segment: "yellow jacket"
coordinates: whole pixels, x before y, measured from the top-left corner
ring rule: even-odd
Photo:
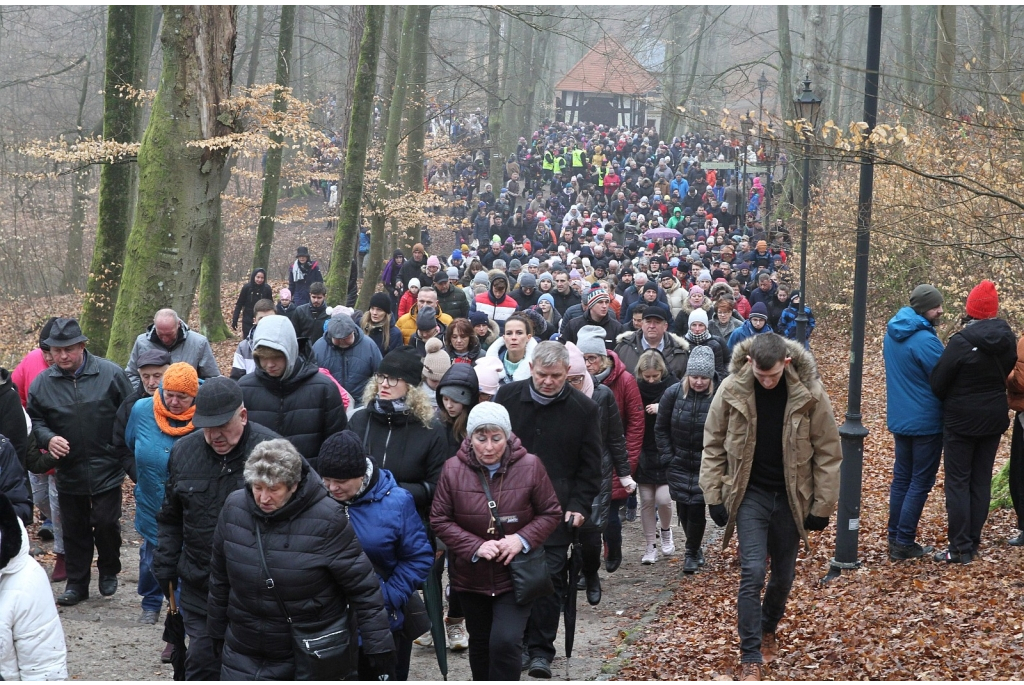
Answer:
[[[395,324],[402,333],[404,344],[408,345],[412,335],[417,331],[417,326],[416,319],[418,311],[418,307],[414,304],[408,313],[400,317]],[[446,326],[452,323],[452,317],[442,312],[438,306],[437,322]]]

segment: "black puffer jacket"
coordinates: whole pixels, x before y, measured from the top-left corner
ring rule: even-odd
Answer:
[[[462,387],[470,394],[471,402],[463,409],[467,414],[478,402],[479,392],[479,382],[475,370],[470,364],[456,363],[444,374],[439,382],[435,392],[438,407],[437,412],[438,419],[444,427],[445,437],[444,457],[446,461],[457,453],[465,436],[459,437],[454,435],[451,424],[447,422],[443,418],[447,413],[444,407],[441,390],[447,387]],[[465,428],[465,423],[463,423],[463,431]]]
[[[646,405],[660,402],[667,389],[679,381],[673,376],[669,375],[659,383],[650,384],[644,381],[642,377],[637,377],[637,384],[645,410],[644,414],[645,422],[644,439],[636,473],[634,478],[638,484],[659,485],[667,483],[667,468],[661,465],[654,433],[654,429],[657,416],[646,412]]]
[[[346,428],[347,418],[340,394],[334,382],[321,372],[307,344],[296,340],[285,318],[268,317],[261,321],[253,340],[253,347],[266,346],[283,352],[290,365],[281,378],[273,378],[257,365],[256,369],[238,381],[250,419],[289,439],[306,460],[317,458],[322,443],[330,436]]]
[[[468,318],[470,309],[470,305],[464,290],[456,286],[454,282],[450,282],[447,293],[436,292],[440,311],[454,318]]]
[[[428,515],[436,483],[444,463],[451,455],[447,454],[447,442],[444,429],[435,418],[431,418],[429,428],[412,412],[383,412],[373,401],[353,415],[349,427],[362,441],[366,454],[373,457],[381,467],[389,470],[400,486],[412,494],[422,519]]]
[[[75,495],[95,495],[121,486],[125,475],[119,458],[112,445],[113,426],[117,410],[125,399],[133,393],[133,388],[123,369],[112,362],[86,352],[83,369],[80,375],[65,374],[55,365],[37,376],[30,387],[27,409],[33,424],[33,433],[40,448],[45,450],[53,436],[62,436],[70,444],[70,453],[56,463],[57,486],[60,492]]]
[[[329,497],[321,479],[304,462],[302,480],[290,500],[278,510],[266,515],[255,503],[250,487],[232,492],[223,506],[213,538],[207,628],[212,639],[224,641],[221,665],[222,680],[294,680],[294,664],[290,628],[274,594],[278,594],[294,624],[327,626],[345,615],[350,605],[358,621],[363,653],[376,654],[395,650],[377,575],[359,543],[341,504]],[[266,564],[276,587],[268,590],[256,542],[256,523],[260,526]]]
[[[249,282],[243,286],[235,305],[232,316],[232,329],[237,327],[239,316],[241,314],[243,325],[243,335],[247,335],[253,324],[255,304],[262,299],[273,299],[273,291],[267,280],[266,270],[262,268],[257,268],[252,272]],[[255,279],[258,273],[263,273],[264,280],[263,284],[256,284]]]
[[[584,523],[584,529],[597,528],[603,530],[607,522],[613,486],[612,479],[621,476],[629,476],[631,472],[620,413],[612,389],[598,382],[594,388],[592,398],[599,406],[603,450],[602,457],[602,478],[600,491],[594,502],[591,518]]]
[[[21,405],[18,389],[13,382],[11,374],[7,369],[0,367],[0,434],[8,439],[13,446],[23,470],[26,468],[29,445],[29,431],[24,411]]]
[[[704,504],[703,492],[699,486],[699,482],[705,423],[714,395],[709,391],[698,393],[692,390],[686,396],[682,397],[682,383],[676,383],[665,392],[660,402],[654,430],[660,463],[667,468],[667,479],[672,499],[684,505]]]
[[[943,424],[946,429],[959,434],[973,436],[1001,434],[1009,427],[1008,402],[1006,392],[1006,378],[1013,369],[1017,360],[1015,335],[1009,325],[1002,319],[974,320],[951,337],[930,376],[932,391],[943,403]]]
[[[686,334],[684,338],[689,344],[691,353],[696,347],[703,346],[707,346],[714,354],[715,362],[716,378],[713,379],[716,384],[721,383],[728,375],[728,368],[731,357],[726,341],[719,337],[711,335],[702,343],[698,343],[691,339],[690,335]]]
[[[219,514],[228,495],[244,486],[243,469],[246,460],[256,444],[282,436],[250,421],[234,450],[223,456],[217,454],[207,444],[202,431],[197,431],[176,441],[171,451],[163,505],[157,515],[158,543],[152,566],[154,575],[164,588],[169,581],[181,580],[181,604],[187,610],[206,614],[211,545]]]

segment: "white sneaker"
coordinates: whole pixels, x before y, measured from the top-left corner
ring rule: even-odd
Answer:
[[[446,630],[449,647],[453,652],[468,649],[468,636],[465,631],[464,626],[464,620],[460,619],[455,622],[450,622],[446,618]]]
[[[418,638],[414,640],[414,644],[425,647],[433,647],[433,642],[432,635],[430,630],[422,635]]]
[[[655,563],[657,558],[657,553],[655,545],[648,545],[646,553],[642,556],[641,563],[644,565],[651,565]]]
[[[673,540],[673,534],[671,529],[661,529],[661,540],[662,544],[661,548],[664,555],[669,555],[675,553],[675,548]]]

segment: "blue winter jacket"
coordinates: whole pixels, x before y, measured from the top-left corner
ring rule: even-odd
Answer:
[[[172,447],[178,439],[162,432],[157,425],[154,415],[153,397],[144,397],[136,402],[132,409],[125,431],[125,444],[135,457],[137,477],[134,493],[136,504],[135,529],[152,546],[158,545],[156,516],[163,504],[168,473],[167,465]],[[163,392],[162,384],[156,392]]]
[[[774,332],[770,325],[766,322],[763,328],[759,331],[754,329],[749,318],[742,326],[734,330],[730,336],[727,342],[730,352],[741,342],[756,335],[764,333],[770,333]]]
[[[379,475],[376,483],[354,501],[348,508],[348,515],[363,549],[380,577],[383,596],[392,632],[401,629],[404,619],[402,608],[412,594],[426,579],[433,562],[433,551],[411,494],[399,486],[390,471],[373,466]]]
[[[929,381],[930,375],[942,354],[944,349],[931,323],[909,306],[901,308],[888,323],[883,345],[886,375],[887,403],[887,427],[893,434],[913,436],[937,434],[943,432],[942,403],[933,393]]]
[[[326,334],[312,346],[313,352],[319,366],[328,370],[338,383],[347,390],[357,404],[361,403],[363,391],[369,379],[374,373],[383,357],[376,343],[363,333],[361,329],[356,329],[354,342],[350,347],[342,349],[334,345]]]
[[[778,323],[778,333],[787,338],[797,341],[796,332],[798,311],[796,307],[787,306],[780,315]],[[816,326],[812,311],[810,307],[803,307],[808,319],[806,327],[805,338],[803,342],[805,349],[809,349],[809,339]]]

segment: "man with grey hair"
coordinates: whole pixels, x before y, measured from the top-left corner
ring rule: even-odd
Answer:
[[[566,590],[566,569],[568,548],[572,541],[574,528],[579,528],[591,514],[591,505],[600,488],[602,450],[598,405],[568,383],[569,351],[559,342],[545,341],[537,346],[530,364],[531,378],[502,386],[493,400],[508,410],[513,431],[530,454],[535,454],[545,466],[564,513],[564,522],[545,540],[545,554],[555,593],[534,602],[526,633],[530,677],[551,678],[550,664],[555,655],[554,643]],[[572,426],[574,430],[566,431],[565,426]]]
[[[147,350],[155,349],[169,352],[171,363],[186,362],[196,369],[200,380],[221,375],[209,342],[205,336],[191,330],[173,309],[166,308],[158,311],[154,316],[153,322],[146,331],[137,337],[130,355],[126,371],[134,388],[138,389],[140,382],[138,367],[139,356]]]
[[[180,588],[179,604],[190,643],[186,656],[186,680],[220,680],[220,663],[206,630],[208,583],[213,536],[220,512],[229,494],[243,487],[244,463],[255,447],[265,441],[280,438],[278,434],[249,420],[242,393],[236,382],[226,377],[216,377],[202,384],[196,396],[192,423],[198,430],[176,441],[170,453],[164,502],[157,516],[158,545],[154,555],[152,570],[165,594],[170,595],[170,584]]]

